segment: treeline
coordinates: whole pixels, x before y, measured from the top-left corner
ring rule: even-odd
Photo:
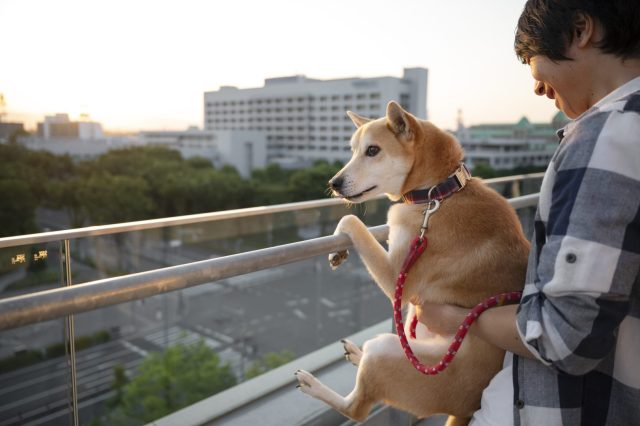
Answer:
[[[284,170],[275,164],[254,172],[249,180],[242,178],[234,168],[227,166],[216,170],[208,159],[199,157],[184,159],[179,152],[162,147],[150,146],[113,150],[94,159],[75,161],[68,156],[59,156],[44,152],[31,151],[16,143],[0,144],[0,213],[0,237],[39,232],[34,215],[39,206],[67,212],[71,228],[216,211],[245,207],[301,201],[326,197],[327,181],[342,167],[339,163],[317,162],[311,167],[299,170]]]

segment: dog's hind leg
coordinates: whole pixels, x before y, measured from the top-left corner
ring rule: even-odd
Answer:
[[[366,398],[362,391],[362,387],[357,385],[355,389],[346,397],[343,397],[322,383],[311,374],[303,370],[297,370],[296,375],[299,382],[298,386],[302,392],[311,396],[324,402],[340,413],[356,421],[361,422],[366,418],[374,402],[373,400]]]

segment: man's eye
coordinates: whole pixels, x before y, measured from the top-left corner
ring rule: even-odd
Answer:
[[[372,145],[366,149],[366,156],[373,157],[377,155],[380,151],[380,149],[378,146]]]

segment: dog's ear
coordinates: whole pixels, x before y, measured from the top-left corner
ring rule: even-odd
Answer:
[[[351,111],[347,111],[346,113],[356,126],[358,128],[372,120],[369,118],[367,118],[359,115]]]
[[[413,127],[415,124],[414,118],[398,104],[394,101],[390,101],[387,106],[386,112],[387,124],[388,128],[397,136],[406,140],[410,140],[414,137]]]

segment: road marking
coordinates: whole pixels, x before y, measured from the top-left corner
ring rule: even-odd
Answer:
[[[141,356],[145,357],[149,354],[148,353],[147,351],[125,340],[121,340],[121,344],[126,348],[137,354],[141,355]]]
[[[331,309],[335,308],[337,306],[336,303],[326,298],[323,297],[319,299],[320,303],[321,303]]]
[[[303,320],[305,320],[307,319],[307,315],[302,312],[302,311],[298,309],[294,309],[293,312],[293,314],[297,316],[299,318]]]
[[[333,318],[338,317],[349,315],[351,312],[351,310],[349,309],[344,309],[336,311],[331,311],[327,313],[327,315],[329,318]]]

